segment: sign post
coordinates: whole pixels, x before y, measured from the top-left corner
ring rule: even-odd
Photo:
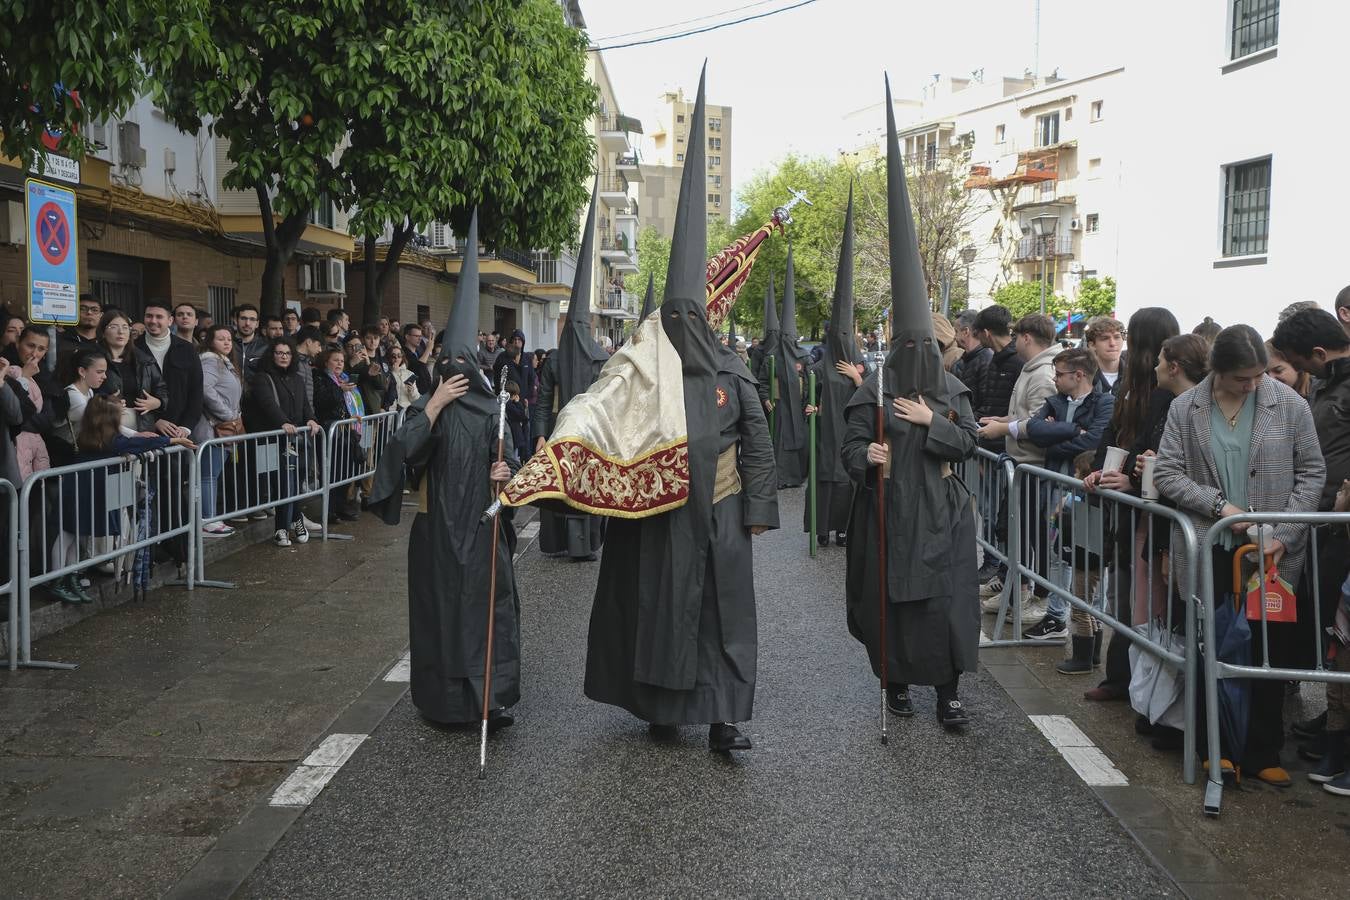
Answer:
[[[79,259],[77,240],[76,197],[72,190],[29,178],[25,184],[25,199],[29,293],[29,317],[32,322],[55,325],[74,325],[78,323]]]

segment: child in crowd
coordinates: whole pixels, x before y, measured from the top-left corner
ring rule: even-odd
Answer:
[[[1054,515],[1062,558],[1072,571],[1072,592],[1074,596],[1086,600],[1095,597],[1101,582],[1102,562],[1100,553],[1101,531],[1101,502],[1099,494],[1070,491],[1065,494]],[[1055,666],[1059,673],[1069,675],[1089,674],[1095,669],[1098,637],[1101,630],[1101,622],[1085,611],[1073,606],[1071,613],[1072,655]],[[1074,477],[1082,480],[1092,471],[1096,450],[1086,450],[1073,459]]]

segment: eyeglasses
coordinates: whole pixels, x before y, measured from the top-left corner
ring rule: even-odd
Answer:
[[[292,355],[289,350],[275,350],[274,353],[274,357],[279,358],[290,358]]]
[[[130,332],[130,325],[123,323],[111,323],[105,326],[105,331],[122,332]]]

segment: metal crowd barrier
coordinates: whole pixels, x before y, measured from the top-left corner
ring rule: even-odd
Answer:
[[[16,669],[18,660],[18,623],[19,603],[17,587],[18,547],[23,537],[19,529],[18,494],[14,485],[6,479],[0,479],[0,506],[3,504],[7,535],[5,581],[0,586],[0,596],[6,596],[8,609],[7,632],[8,663],[11,670]]]
[[[131,581],[148,575],[151,547],[181,535],[185,537],[185,560],[189,583],[193,576],[196,548],[192,535],[195,518],[189,496],[184,496],[183,486],[196,484],[196,456],[185,448],[177,446],[134,456],[110,457],[37,472],[25,480],[18,498],[17,551],[17,615],[11,614],[11,667],[75,669],[75,664],[34,660],[31,655],[31,591],[35,587],[72,576],[92,566],[110,562]]]
[[[274,509],[279,506],[327,495],[327,469],[323,450],[324,432],[312,433],[301,425],[292,435],[283,429],[210,439],[200,444],[196,452],[196,471],[202,474],[193,481],[192,506],[196,519],[193,538],[197,548],[195,582],[187,584],[189,589],[200,586],[230,589],[236,587],[234,582],[206,579],[203,526]],[[213,489],[215,513],[206,514],[207,499]],[[211,472],[217,472],[209,487],[203,480]],[[325,507],[324,532],[328,531]]]
[[[1087,491],[1081,480],[1034,465],[1017,465],[1017,497],[1028,524],[1034,529],[1025,551],[1035,565],[1018,560],[1018,575],[1108,627],[1140,649],[1183,675],[1183,777],[1188,784],[1196,781],[1195,733],[1197,686],[1199,682],[1196,625],[1196,567],[1188,567],[1184,584],[1171,584],[1158,557],[1177,543],[1191,560],[1196,558],[1197,536],[1191,519],[1175,509],[1131,495],[1109,490]],[[1178,635],[1173,588],[1182,605],[1182,631]],[[1119,535],[1128,535],[1123,555]],[[1168,636],[1183,638],[1180,649]],[[1129,586],[1122,604],[1122,586]],[[1040,641],[1047,646],[1062,642]],[[1130,573],[1121,577],[1122,567]]]
[[[323,481],[326,486],[323,496],[323,519],[325,523],[329,521],[331,501],[336,490],[359,481],[372,479],[385,448],[402,421],[402,411],[390,410],[362,417],[338,420],[329,426],[326,433],[328,450],[323,459]],[[326,526],[323,531],[323,540],[353,540],[351,535],[333,533]]]
[[[1023,638],[1021,622],[1021,594],[1017,575],[1023,540],[1016,468],[1011,458],[977,447],[975,456],[957,468],[967,487],[972,486],[978,518],[977,543],[987,559],[991,557],[1003,566],[1006,572],[993,636],[981,645],[990,648],[1032,645],[1043,643]],[[1004,624],[1011,611],[1011,638],[1002,638]],[[999,529],[1002,522],[1006,522],[1006,540],[1000,540]]]
[[[1350,525],[1350,513],[1262,513],[1248,512],[1219,519],[1205,534],[1203,557],[1190,557],[1198,562],[1190,568],[1199,570],[1199,604],[1204,648],[1204,680],[1209,773],[1204,799],[1204,814],[1214,817],[1219,814],[1223,791],[1219,721],[1218,684],[1220,679],[1243,679],[1350,683],[1350,672],[1328,670],[1324,665],[1325,654],[1324,627],[1333,624],[1322,619],[1318,525]],[[1268,611],[1264,602],[1260,604],[1260,630],[1263,650],[1262,659],[1251,664],[1238,664],[1218,660],[1216,651],[1215,576],[1211,546],[1237,522],[1256,524],[1310,524],[1307,546],[1306,578],[1294,586],[1297,591],[1304,585],[1311,586],[1312,598],[1314,669],[1277,668],[1270,664]],[[1259,570],[1263,568],[1265,529],[1261,528],[1258,533]],[[1256,621],[1251,621],[1252,630],[1256,631]]]

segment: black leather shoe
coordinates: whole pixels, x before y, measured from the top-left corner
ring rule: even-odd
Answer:
[[[824,534],[817,535],[817,544],[822,547],[828,546],[829,542],[829,538],[828,533]]]
[[[886,692],[886,701],[888,710],[896,716],[907,718],[914,715],[914,710],[908,688],[888,688]]]
[[[711,750],[718,752],[728,752],[736,750],[750,750],[752,746],[751,742],[734,725],[723,723],[715,723],[710,726],[709,733],[709,745]]]
[[[937,720],[944,728],[954,728],[966,726],[971,721],[960,700],[955,700],[939,701],[937,707]]]
[[[846,533],[839,532],[841,533],[836,533],[836,546],[843,547],[847,546],[847,537]]]
[[[1184,736],[1182,731],[1168,726],[1155,725],[1151,745],[1156,750],[1164,752],[1176,752],[1182,750],[1184,745]]]
[[[488,717],[488,729],[489,733],[494,733],[504,728],[509,727],[514,724],[514,717],[504,708],[489,710]]]

